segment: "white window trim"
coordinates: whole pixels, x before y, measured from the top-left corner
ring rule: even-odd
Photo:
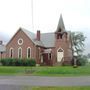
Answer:
[[[21,38],[18,39],[18,45],[22,45],[23,43],[23,39]],[[21,39],[22,41],[22,43],[19,42]]]
[[[22,58],[22,48],[20,46],[18,49],[18,58]],[[21,49],[21,57],[19,57],[19,49]]]
[[[11,47],[9,50],[9,56],[10,58],[13,58],[14,53],[14,49]],[[11,56],[11,49],[12,51],[12,57]]]
[[[29,58],[28,55],[28,49],[30,49],[30,59],[31,57],[31,47],[28,47],[27,50],[27,58]]]

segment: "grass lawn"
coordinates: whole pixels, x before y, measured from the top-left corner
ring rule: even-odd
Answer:
[[[22,67],[8,66],[0,66],[0,75],[32,75],[47,76],[77,76],[88,75],[89,77],[90,73],[90,65],[86,65],[88,66],[77,67],[79,68],[74,68],[71,66],[65,66],[51,67],[46,67],[48,66],[42,67]]]
[[[23,90],[86,90],[90,90],[90,86],[78,86],[74,87],[32,87],[33,88],[31,89],[31,87],[25,87]]]

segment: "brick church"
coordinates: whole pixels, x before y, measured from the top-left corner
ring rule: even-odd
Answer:
[[[5,46],[1,45],[0,46],[0,50],[1,54],[0,57],[3,58],[33,58],[35,59],[37,64],[48,65],[58,65],[67,64],[71,64],[72,58],[72,48],[71,41],[70,32],[66,31],[63,20],[62,15],[61,15],[59,20],[57,28],[53,34],[53,32],[49,33],[40,33],[39,29],[36,34],[33,33],[23,28],[19,28],[17,32],[15,34]]]

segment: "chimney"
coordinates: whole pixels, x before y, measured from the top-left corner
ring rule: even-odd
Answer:
[[[40,30],[37,30],[37,40],[40,41]]]
[[[0,40],[0,45],[4,44],[2,43],[4,42]]]

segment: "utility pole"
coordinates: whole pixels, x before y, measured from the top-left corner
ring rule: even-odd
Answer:
[[[33,0],[31,0],[31,9],[32,21],[32,29],[34,32],[34,22],[33,11]]]

